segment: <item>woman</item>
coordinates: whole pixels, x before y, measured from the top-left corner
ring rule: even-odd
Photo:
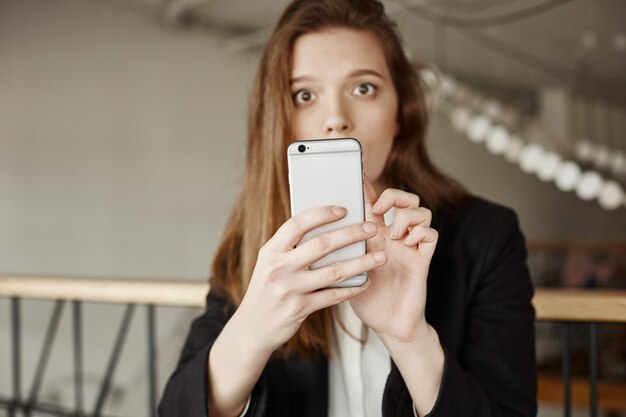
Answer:
[[[161,417],[178,416],[419,416],[530,416],[536,414],[532,289],[526,264],[524,241],[512,211],[469,195],[463,188],[436,169],[426,153],[425,138],[427,116],[422,92],[414,71],[403,52],[394,24],[384,14],[382,4],[373,0],[297,0],[288,6],[278,23],[262,55],[251,98],[247,166],[244,184],[215,258],[205,314],[194,321],[177,368],[167,384],[159,410]],[[355,137],[362,143],[366,184],[366,222],[327,233],[296,247],[305,232],[345,216],[342,207],[318,207],[290,217],[285,149],[293,139]],[[335,249],[366,239],[367,255],[318,270],[310,270],[306,267]],[[328,289],[329,285],[366,271],[370,279],[362,287]]]

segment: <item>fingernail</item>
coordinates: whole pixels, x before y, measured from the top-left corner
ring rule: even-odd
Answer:
[[[405,244],[410,245],[414,244],[415,242],[415,238],[412,236],[408,236],[404,241]]]
[[[346,214],[346,210],[344,207],[338,206],[333,206],[332,208],[332,212],[337,215],[340,216],[342,216]]]
[[[386,254],[382,251],[378,251],[380,252],[376,252],[373,256],[375,261],[379,262],[383,262],[386,258]]]
[[[363,229],[366,233],[370,234],[375,232],[377,229],[376,225],[373,225],[375,224],[369,222],[365,222],[363,225]]]
[[[397,239],[398,237],[398,232],[394,230],[392,230],[389,235],[391,239]]]
[[[377,203],[374,207],[373,210],[374,211],[378,212],[382,211],[383,207],[383,206],[382,202]]]

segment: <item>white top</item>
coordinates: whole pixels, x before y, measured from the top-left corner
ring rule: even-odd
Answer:
[[[329,361],[329,417],[382,417],[382,402],[384,389],[387,378],[391,370],[391,360],[386,348],[375,332],[366,327],[355,314],[349,302],[344,301],[333,308],[334,317],[333,326],[336,335],[333,346],[334,351]],[[367,333],[366,343],[363,344],[347,334],[336,319],[340,319],[344,327],[354,336],[361,339],[363,334]],[[418,417],[414,405],[413,407],[414,416]]]
[[[335,335],[332,354],[329,360],[329,417],[378,417],[382,415],[382,400],[384,388],[388,375],[391,370],[390,357],[385,347],[375,333],[364,326],[353,310],[349,302],[345,301],[332,308],[334,313],[333,328]],[[336,321],[340,319],[345,328],[354,336],[360,338],[367,332],[367,339],[365,345],[354,339]]]

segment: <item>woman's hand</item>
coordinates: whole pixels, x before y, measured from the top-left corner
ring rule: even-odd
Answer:
[[[438,233],[430,227],[432,213],[427,209],[419,206],[419,196],[396,189],[387,189],[378,198],[372,184],[366,179],[365,183],[366,205],[366,219],[378,225],[378,233],[367,241],[368,251],[376,252],[382,250],[387,254],[388,261],[384,266],[369,273],[370,285],[369,289],[350,300],[352,307],[359,318],[383,339],[407,343],[416,340],[428,327],[424,314],[426,298],[426,284],[430,263],[437,243]],[[394,222],[389,226],[385,225],[383,215],[393,207],[396,208]]]
[[[293,336],[307,316],[316,311],[339,303],[362,293],[369,287],[368,282],[361,287],[343,288],[327,288],[349,278],[381,266],[386,262],[385,253],[379,250],[373,250],[362,256],[315,270],[309,270],[308,266],[332,252],[347,245],[373,237],[377,231],[376,225],[370,222],[354,224],[343,228],[321,234],[295,248],[306,232],[344,217],[346,213],[345,207],[328,206],[306,210],[287,220],[267,243],[261,248],[250,283],[243,300],[233,319],[237,316],[237,321],[244,329],[239,328],[252,346],[268,356]]]

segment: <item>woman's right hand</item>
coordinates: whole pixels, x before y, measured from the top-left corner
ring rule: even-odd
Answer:
[[[328,288],[344,280],[384,265],[388,257],[382,251],[370,253],[311,271],[308,266],[332,252],[356,242],[372,238],[377,232],[377,226],[372,222],[359,223],[321,234],[295,248],[307,231],[338,220],[346,216],[346,209],[338,206],[326,206],[306,210],[287,220],[260,250],[249,286],[240,306],[235,314],[240,324],[246,327],[241,334],[249,338],[249,345],[268,357],[294,335],[307,316],[316,311],[339,303],[360,294],[368,288],[369,280],[361,287]]]

